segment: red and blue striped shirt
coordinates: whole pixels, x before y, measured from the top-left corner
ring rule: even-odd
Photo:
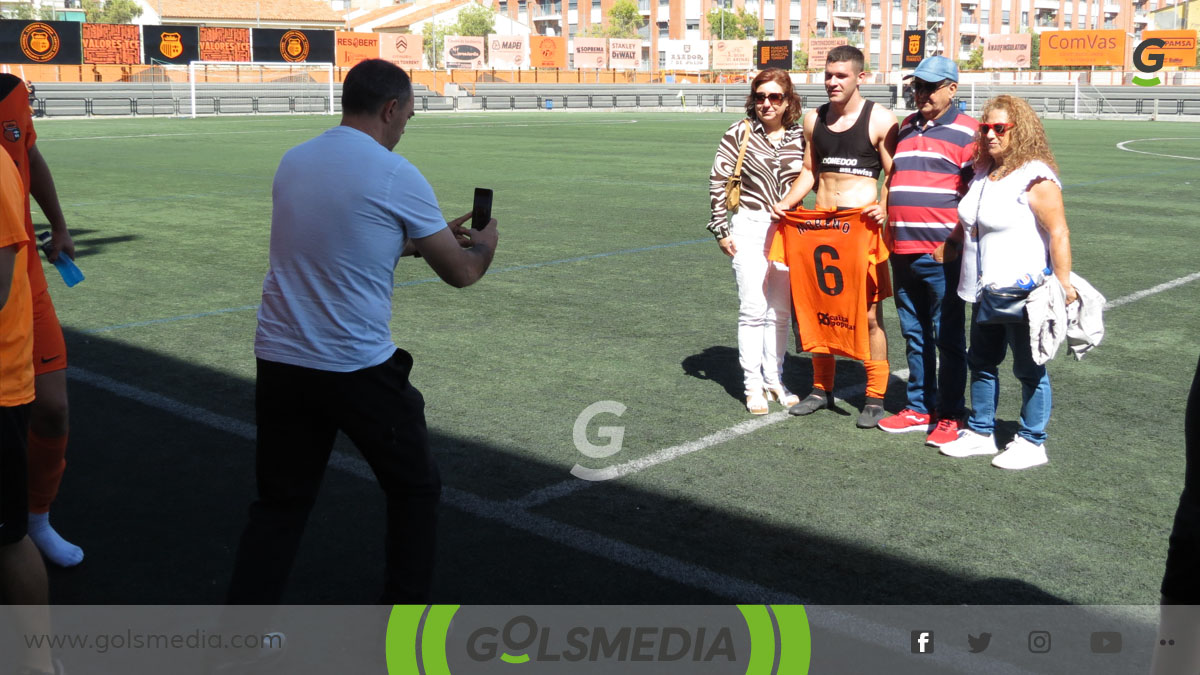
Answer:
[[[906,118],[900,128],[888,198],[888,213],[893,243],[891,249],[896,254],[929,254],[948,237],[958,222],[957,206],[973,173],[973,159],[978,122],[952,105],[941,117],[927,122],[918,111]]]

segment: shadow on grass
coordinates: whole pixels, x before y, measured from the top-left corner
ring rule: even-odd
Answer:
[[[221,602],[253,489],[253,382],[109,339],[67,330],[73,367],[71,463],[53,513],[56,527],[86,550],[85,562],[74,570],[51,570],[52,601],[61,604],[203,604]],[[837,539],[815,534],[799,523],[783,526],[708,505],[682,491],[663,495],[616,480],[533,509],[534,515],[750,582],[777,594],[820,604],[1060,604],[1063,600],[1023,581],[1004,578],[971,578],[855,544],[852,531]],[[723,603],[764,599],[729,596],[686,573],[667,579],[622,562],[626,554],[605,555],[548,539],[485,514],[442,508],[435,601],[478,604],[627,603]],[[286,599],[291,603],[358,604],[375,602],[382,584],[384,509],[379,489],[346,472],[329,470],[311,518]],[[480,496],[500,510],[506,497],[563,481],[567,467],[521,458],[500,447],[438,429],[432,419],[431,438],[447,488]],[[703,372],[727,381],[730,368],[719,358]],[[805,360],[788,358],[790,376],[803,375]]]
[[[79,228],[70,228],[72,238],[75,244],[75,260],[104,252],[106,247],[116,244],[121,244],[137,240],[140,236],[134,235],[127,235],[103,237],[90,236],[100,231],[95,229]],[[49,231],[50,227],[49,223],[35,223],[35,232]]]

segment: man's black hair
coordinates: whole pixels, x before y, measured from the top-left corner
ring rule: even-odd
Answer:
[[[389,61],[378,59],[367,59],[357,64],[346,75],[342,89],[342,109],[346,114],[373,114],[379,112],[385,103],[392,99],[397,99],[400,104],[406,103],[413,95],[411,80],[404,70]]]
[[[865,60],[863,52],[857,48],[850,45],[839,45],[828,52],[826,63],[851,62],[856,73],[860,73],[864,71],[865,67]]]

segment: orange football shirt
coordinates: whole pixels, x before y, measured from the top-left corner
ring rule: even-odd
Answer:
[[[34,399],[33,338],[32,299],[28,278],[26,261],[32,246],[24,227],[25,216],[22,212],[24,185],[14,164],[6,153],[0,153],[0,249],[16,245],[17,252],[9,292],[0,311],[0,406],[11,407],[28,403]]]

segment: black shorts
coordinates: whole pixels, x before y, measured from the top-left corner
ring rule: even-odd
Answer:
[[[27,464],[26,458],[29,417],[29,404],[14,407],[0,407],[0,546],[15,544],[25,537],[28,527]]]

